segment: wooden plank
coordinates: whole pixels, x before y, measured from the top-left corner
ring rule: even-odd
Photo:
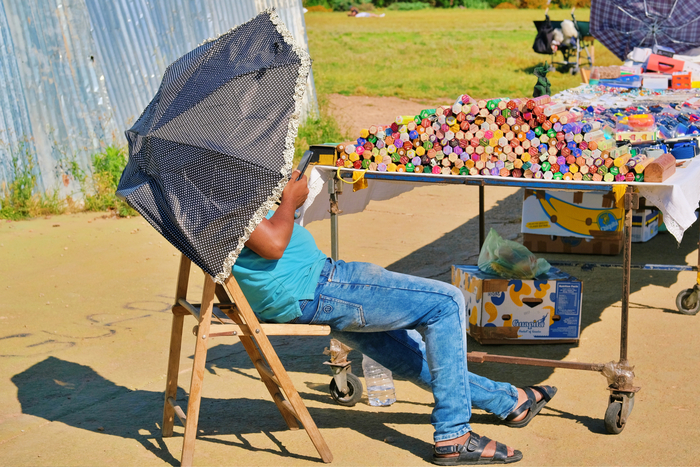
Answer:
[[[292,430],[296,430],[300,428],[297,418],[288,413],[279,401],[285,399],[281,393],[278,382],[273,381],[264,373],[258,371],[261,379],[267,388],[271,396],[287,425]],[[237,322],[240,327],[247,329],[247,335],[240,336],[240,341],[252,362],[263,360],[253,340],[250,336],[250,330],[241,317],[237,308],[223,309],[223,311],[233,320]]]
[[[256,368],[261,373],[265,374],[269,378],[279,387],[281,385],[279,381],[261,358],[257,360],[253,362],[253,363]]]
[[[176,402],[174,398],[171,397],[167,399],[167,401],[173,408],[175,413],[179,419],[182,424],[185,425],[186,421],[186,416],[182,409],[181,408]]]
[[[190,273],[191,267],[191,260],[186,256],[182,253],[180,260],[178,275],[178,280],[176,288],[175,299],[175,304],[177,304],[179,298],[187,298],[187,293]]]
[[[182,337],[184,320],[184,316],[173,314],[172,321],[167,375],[166,379],[165,400],[161,433],[162,437],[171,437],[173,434],[174,418],[175,414],[174,409],[171,405],[167,403],[169,398],[176,399],[178,385],[179,363],[181,352]]]
[[[175,414],[174,407],[167,403],[169,398],[176,398],[178,384],[179,364],[181,349],[184,316],[173,311],[173,319],[171,327],[171,332],[166,383],[166,387],[164,396],[165,400],[163,414],[161,434],[164,437],[169,437],[173,435],[174,418]],[[185,255],[181,255],[175,294],[175,304],[182,297],[186,297],[190,271],[191,262]]]
[[[216,284],[210,276],[205,273],[205,279],[200,312],[201,318],[197,333],[187,412],[181,462],[182,467],[188,467],[192,465],[194,453],[194,444],[196,438],[203,380],[204,375],[210,326],[214,300],[214,293]]]
[[[200,311],[201,310],[197,308],[188,302],[187,301],[187,300],[183,298],[179,298],[177,302],[179,306],[183,307],[187,312],[193,316],[199,321],[201,322]],[[201,304],[200,307],[198,308],[201,308]]]
[[[292,406],[323,461],[327,463],[332,462],[333,457],[331,452],[300,397],[275,351],[258,322],[256,317],[240,288],[232,275],[225,282],[225,286],[239,309],[241,315],[253,332],[250,337],[255,341],[273,373],[278,379],[287,399]]]
[[[287,335],[310,336],[320,336],[329,335],[331,330],[329,325],[306,325],[284,324],[266,324],[260,324],[260,328],[264,331],[266,335]],[[215,322],[211,328],[210,337],[218,337],[233,336],[250,335],[246,326],[240,326],[236,324],[216,324]]]

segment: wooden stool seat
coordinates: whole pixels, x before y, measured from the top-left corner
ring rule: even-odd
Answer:
[[[181,256],[175,302],[172,308],[173,318],[171,332],[169,359],[163,416],[162,437],[173,436],[174,419],[176,415],[185,427],[181,461],[182,466],[192,466],[201,398],[201,393],[209,338],[235,336],[239,338],[289,428],[295,430],[302,424],[323,461],[329,463],[333,458],[330,451],[267,337],[269,335],[297,335],[320,336],[330,334],[330,327],[325,325],[270,324],[259,322],[233,276],[228,276],[223,285],[215,283],[211,276],[206,274],[201,304],[192,304],[187,301],[187,292],[191,262],[185,255]],[[198,321],[193,330],[196,340],[187,413],[177,405],[176,398],[184,318],[190,314]],[[220,302],[215,304],[215,297]]]

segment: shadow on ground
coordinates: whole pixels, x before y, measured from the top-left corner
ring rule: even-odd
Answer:
[[[479,252],[478,239],[478,218],[473,218],[430,244],[413,252],[392,264],[387,269],[441,280],[447,282],[451,281],[451,264],[476,264]],[[583,281],[583,291],[581,331],[600,320],[601,314],[606,308],[619,305],[622,289],[622,269],[596,268],[587,271],[577,267],[560,267]],[[680,246],[671,234],[661,233],[646,243],[632,243],[632,264],[639,263],[684,265],[689,254],[698,248],[698,223],[696,222],[686,233]],[[537,384],[548,379],[553,372],[551,368],[485,363],[471,365],[470,370],[492,379],[506,381],[518,386]],[[519,212],[514,214],[514,206],[519,209],[522,205],[522,189],[498,202],[494,207],[485,213],[486,232],[491,228],[495,229],[505,238],[521,241]],[[480,345],[470,337],[468,350],[507,355],[562,360],[576,344],[520,345]],[[634,293],[646,286],[670,287],[678,281],[678,272],[662,271],[632,270],[630,292]],[[549,260],[612,263],[622,263],[622,253],[616,256],[545,254],[536,254]],[[634,320],[635,313],[650,306],[631,301],[630,306],[630,320]],[[668,303],[661,313],[678,313],[674,303]],[[619,354],[610,356],[608,361],[619,360]],[[634,355],[629,355],[630,362],[634,365]],[[688,283],[683,288],[693,287],[694,283]],[[690,315],[687,319],[698,319]]]
[[[12,378],[23,413],[106,435],[136,440],[146,449],[168,464],[179,465],[179,450],[172,454],[161,438],[159,422],[162,416],[163,393],[143,390],[130,390],[102,377],[90,367],[52,357],[47,358]],[[321,463],[321,459],[289,452],[273,433],[285,430],[286,426],[273,401],[244,397],[231,398],[202,398],[198,430],[198,443],[209,442],[234,446],[253,451],[266,451],[280,456],[280,461],[289,457]],[[305,401],[315,401],[325,405],[321,408],[309,406],[309,411],[318,426],[325,428],[347,428],[374,439],[384,439],[389,432],[395,446],[422,457],[430,450],[430,444],[389,427],[393,425],[423,425],[429,423],[429,416],[408,411],[400,412],[370,412],[336,405],[327,393],[327,386],[307,384],[308,391],[299,392]],[[252,445],[246,439],[246,435],[263,432],[278,448],[262,449]],[[249,358],[229,355],[227,362],[239,369],[250,366]],[[186,405],[186,394],[180,389],[177,395],[181,405]],[[291,364],[287,365],[289,371],[299,371],[294,359],[289,359]],[[181,437],[182,429],[177,427],[175,437]],[[242,348],[241,343],[237,343],[226,348]]]

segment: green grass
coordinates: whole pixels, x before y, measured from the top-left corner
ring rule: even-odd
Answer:
[[[294,166],[296,166],[305,151],[312,145],[321,143],[345,141],[352,138],[345,129],[342,129],[335,119],[329,113],[326,100],[322,97],[319,97],[319,103],[320,115],[309,116],[306,121],[299,126],[298,136],[295,141],[295,147]]]
[[[123,170],[127,162],[126,148],[115,146],[107,146],[103,152],[92,155],[93,174],[89,182],[89,189],[82,188],[85,194],[85,210],[90,211],[111,211],[121,217],[138,214],[127,203],[116,196],[116,190]],[[81,183],[85,188],[85,178]]]
[[[28,139],[22,139],[12,154],[11,164],[12,178],[10,182],[4,182],[0,188],[0,219],[21,220],[44,215],[59,214],[65,211],[66,202],[58,197],[57,191],[49,191],[43,194],[36,192],[37,183],[34,163],[35,157],[31,150],[31,145]]]
[[[518,97],[531,96],[536,79],[531,73],[534,66],[551,58],[531,51],[536,32],[533,21],[545,19],[543,10],[471,9],[429,9],[418,11],[383,11],[387,15],[382,18],[352,18],[343,13],[307,13],[305,17],[317,91],[320,96],[336,93],[345,95],[390,96],[433,103],[438,102],[450,103],[460,95],[466,93],[474,97]],[[556,72],[549,74],[553,93],[581,84],[580,76]],[[595,63],[600,66],[621,63],[597,41],[595,47]],[[570,10],[549,10],[552,20],[570,19]],[[577,20],[588,21],[589,10],[576,9]],[[560,52],[554,58],[561,60]]]
[[[59,160],[59,166],[64,175],[78,182],[84,203],[76,203],[71,196],[62,199],[56,189],[42,193],[38,192],[34,164],[35,156],[30,150],[30,145],[23,140],[19,145],[12,160],[12,181],[0,186],[0,219],[21,220],[45,215],[62,214],[66,212],[87,211],[109,211],[121,217],[138,214],[127,203],[117,198],[115,193],[118,182],[127,160],[125,148],[111,145],[106,147],[103,152],[92,155],[91,175],[86,174],[74,159]]]

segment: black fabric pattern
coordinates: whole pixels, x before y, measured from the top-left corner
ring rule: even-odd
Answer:
[[[273,9],[266,12],[212,41],[205,43],[183,56],[168,67],[156,95],[133,126],[125,132],[129,147],[129,160],[120,180],[117,192],[174,246],[219,282],[230,274],[230,268],[250,233],[279,198],[290,174],[300,108],[309,68],[308,54],[295,44]]]

